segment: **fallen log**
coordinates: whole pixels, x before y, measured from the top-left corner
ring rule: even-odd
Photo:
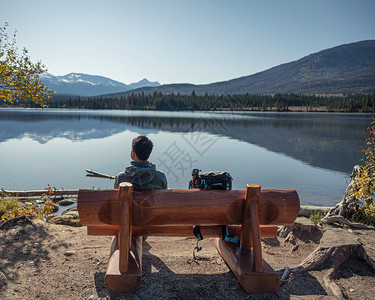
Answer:
[[[316,212],[319,212],[323,214],[324,215],[334,207],[316,206],[300,206],[300,209],[299,216],[308,217],[312,214]]]
[[[1,189],[0,192],[0,197],[30,197],[41,196],[45,194],[49,194],[49,190],[34,190],[14,191]],[[53,190],[53,194],[51,195],[78,195],[78,190]]]

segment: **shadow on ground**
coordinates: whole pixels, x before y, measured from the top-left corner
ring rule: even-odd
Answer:
[[[104,286],[104,273],[95,273],[95,280],[97,295],[102,298],[108,297],[113,300],[128,299],[290,299],[291,295],[302,296],[306,296],[327,295],[324,289],[314,277],[308,273],[301,274],[298,278],[293,279],[288,283],[283,284],[277,293],[262,293],[249,295],[244,291],[232,272],[230,271],[218,274],[180,274],[172,271],[164,261],[149,252],[150,247],[147,242],[143,242],[143,262],[142,279],[140,288],[135,294],[117,293],[109,293]],[[199,264],[197,271],[210,266],[210,261],[204,258],[196,260]],[[196,263],[189,259],[185,264],[192,264],[192,269]]]
[[[52,241],[54,237],[47,232],[45,227],[35,224],[26,218],[20,218],[15,221],[2,227],[0,231],[0,268],[10,283],[12,281],[17,282],[19,278],[20,272],[26,271],[23,269],[33,267],[37,273],[42,267],[42,265],[51,260],[50,252],[62,247],[67,248],[66,243],[62,242],[47,246],[42,244],[40,241],[46,242]]]

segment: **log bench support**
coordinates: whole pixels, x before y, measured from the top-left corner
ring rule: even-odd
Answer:
[[[298,215],[299,209],[299,200],[296,191],[277,191],[273,190],[261,191],[261,187],[256,184],[248,184],[245,191],[215,191],[181,190],[135,191],[130,183],[121,183],[118,190],[79,190],[78,207],[82,225],[87,226],[89,235],[114,235],[111,250],[111,255],[105,277],[105,284],[108,290],[115,292],[135,292],[140,286],[142,271],[142,236],[182,236],[193,237],[192,225],[200,225],[201,231],[204,238],[213,237],[216,248],[247,293],[268,292],[276,292],[279,287],[279,278],[276,272],[262,259],[261,242],[261,237],[275,237],[278,225],[292,224]],[[240,236],[240,246],[222,239],[222,225],[228,225],[228,233]]]
[[[107,270],[105,277],[105,284],[108,290],[115,292],[134,292],[139,289],[142,273],[142,236],[132,237],[131,226],[131,221],[133,194],[133,186],[129,183],[122,183],[118,191],[118,195],[119,221],[118,232],[112,242],[111,249],[111,255]]]
[[[247,184],[244,206],[244,211],[242,221],[242,228],[240,238],[240,248],[234,244],[218,238],[214,240],[217,250],[235,275],[238,280],[247,293],[268,292],[276,292],[279,287],[279,276],[262,258],[260,230],[258,210],[261,187],[255,184]]]
[[[105,285],[107,289],[113,292],[119,292],[134,293],[139,289],[142,275],[142,237],[132,237],[132,245],[129,252],[129,259],[127,263],[128,267],[127,272],[121,272],[120,269],[121,264],[120,259],[121,254],[118,245],[117,237],[113,239],[112,249],[115,249],[111,255],[108,265],[105,277]]]

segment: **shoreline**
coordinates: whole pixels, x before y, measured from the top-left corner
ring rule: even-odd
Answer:
[[[107,108],[95,109],[75,107],[62,107],[58,108],[44,107],[46,108],[38,107],[32,107],[12,106],[2,105],[0,109],[31,110],[77,110],[100,111],[144,111],[167,112],[231,112],[266,112],[293,113],[297,112],[306,113],[331,113],[354,114],[366,114],[371,115],[375,114],[375,112],[370,112],[352,111],[341,109],[329,109],[325,106],[314,107],[310,106],[291,106],[286,109],[279,109],[276,107],[261,109],[257,107],[251,107],[235,109],[229,108],[217,108],[209,110],[192,110],[188,109],[184,110],[173,110],[151,109],[125,109]]]

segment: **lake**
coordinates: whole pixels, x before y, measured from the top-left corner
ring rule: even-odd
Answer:
[[[363,138],[367,137],[367,128],[371,123],[371,116],[367,114],[249,112],[182,112],[97,110],[21,109],[2,108],[0,112],[0,188],[11,190],[38,189],[46,188],[48,184],[59,189],[98,188],[113,188],[113,180],[87,177],[84,169],[91,169],[104,173],[114,175],[122,171],[130,163],[131,140],[138,135],[146,135],[154,142],[154,149],[149,160],[167,175],[169,188],[187,188],[193,167],[206,171],[228,171],[234,179],[233,189],[245,189],[246,183],[258,183],[265,189],[297,189],[302,204],[332,206],[341,200],[354,165],[359,163],[363,155],[361,150],[364,146]]]

